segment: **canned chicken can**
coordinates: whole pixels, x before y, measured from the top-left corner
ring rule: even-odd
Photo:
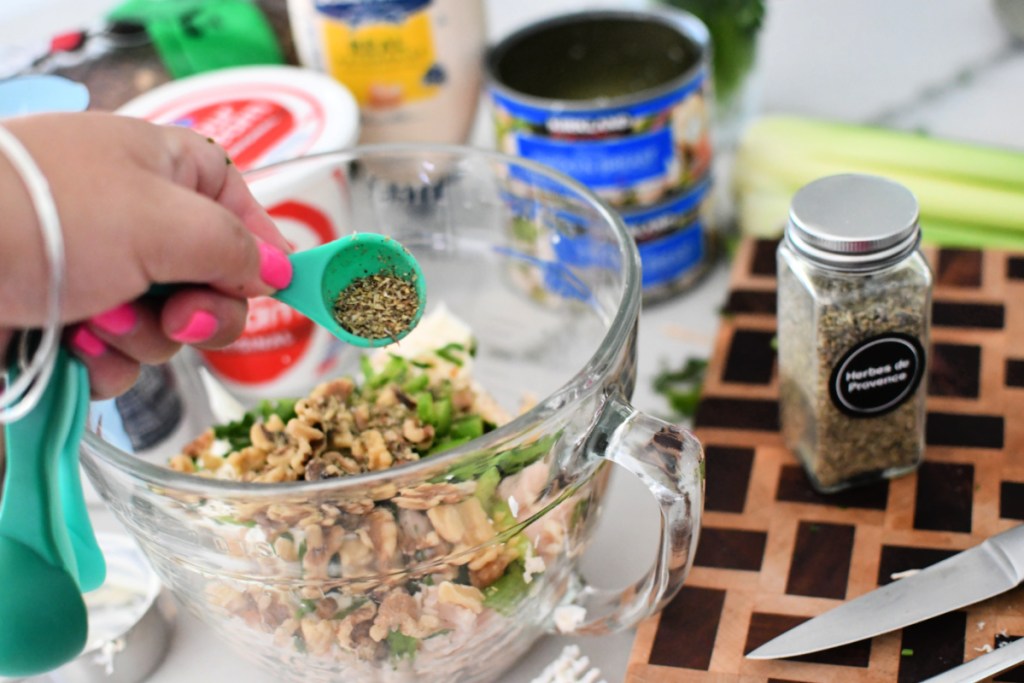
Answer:
[[[547,164],[583,183],[614,207],[650,205],[671,194],[685,190],[707,175],[712,160],[708,32],[697,18],[682,12],[604,11],[568,14],[534,24],[512,34],[489,50],[486,68],[498,146],[503,151]]]
[[[709,229],[711,218],[711,178],[706,178],[686,192],[648,207],[620,211],[621,215],[637,245],[642,265],[642,288],[645,300],[649,302],[660,300],[686,289],[704,274],[718,248],[715,231]]]
[[[580,181],[623,215],[635,234],[644,268],[645,298],[656,298],[680,290],[702,273],[710,255],[708,216],[693,214],[696,206],[706,207],[710,193],[712,153],[710,104],[712,100],[708,30],[700,20],[688,13],[668,9],[649,12],[612,10],[561,15],[526,27],[508,36],[489,51],[485,65],[498,147],[503,151],[550,166]]]

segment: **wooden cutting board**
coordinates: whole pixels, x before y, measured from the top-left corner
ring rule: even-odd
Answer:
[[[935,278],[925,461],[916,474],[830,496],[819,495],[811,489],[798,462],[780,440],[777,410],[778,377],[772,340],[775,333],[775,241],[744,240],[734,259],[730,288],[694,428],[708,455],[705,514],[694,568],[680,594],[662,612],[639,625],[626,677],[633,682],[917,682],[975,657],[1005,641],[1024,636],[1024,593],[1021,589],[883,636],[803,657],[776,661],[746,660],[744,654],[808,618],[893,580],[893,574],[930,565],[1024,521],[1024,255],[972,250],[926,250]],[[1024,681],[1023,666],[996,676],[995,681]]]

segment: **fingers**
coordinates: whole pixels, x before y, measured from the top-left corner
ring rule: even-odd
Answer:
[[[95,316],[85,323],[75,326],[68,331],[66,343],[88,368],[93,398],[105,398],[115,396],[127,390],[137,379],[140,363],[159,364],[168,361],[184,343],[206,348],[218,348],[229,344],[241,334],[246,321],[247,307],[245,301],[221,295],[204,288],[193,288],[174,293],[163,302],[150,303],[140,302],[128,303]]]
[[[247,305],[245,301],[219,295],[207,289],[197,288],[179,292],[166,301],[161,312],[160,321],[162,333],[180,343],[185,343],[205,348],[220,348],[234,341],[243,332],[247,314]]]
[[[201,194],[214,200],[239,218],[248,230],[262,240],[287,253],[291,248],[266,212],[252,196],[240,172],[231,162],[225,151],[210,138],[205,138],[190,130],[175,126],[166,129],[166,134],[175,137],[179,152],[175,166],[175,180],[186,187],[194,189]]]
[[[80,325],[69,330],[65,342],[88,369],[91,397],[97,400],[115,397],[127,391],[137,380],[140,369],[138,361],[130,358],[109,347],[86,326]]]
[[[285,287],[291,281],[292,267],[283,251],[271,243],[258,240],[235,214],[205,196],[173,184],[153,193],[149,209],[156,225],[166,226],[140,236],[137,250],[149,281],[163,283],[205,283],[224,294],[238,298],[267,295]],[[179,217],[168,226],[167,216]]]

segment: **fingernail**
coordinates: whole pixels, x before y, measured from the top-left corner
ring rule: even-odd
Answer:
[[[87,357],[94,358],[101,356],[106,351],[106,344],[85,326],[80,325],[75,329],[70,338],[70,342],[73,348],[80,354]]]
[[[216,331],[218,326],[216,318],[209,311],[199,310],[192,314],[187,323],[179,330],[171,335],[171,338],[181,343],[189,344],[202,342],[211,338]]]
[[[110,334],[120,336],[128,333],[135,327],[138,317],[134,308],[130,303],[126,303],[95,316],[88,321],[96,327]]]
[[[292,277],[292,267],[291,263],[284,253],[271,245],[266,243],[259,243],[260,257],[260,276],[263,282],[277,290],[287,287]]]

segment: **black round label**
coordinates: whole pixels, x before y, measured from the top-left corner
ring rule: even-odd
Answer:
[[[897,333],[890,333],[865,340],[847,351],[833,370],[830,380],[830,394],[833,402],[840,411],[852,416],[877,416],[893,410],[913,394],[920,382],[925,368],[925,351],[919,340],[911,336]]]

